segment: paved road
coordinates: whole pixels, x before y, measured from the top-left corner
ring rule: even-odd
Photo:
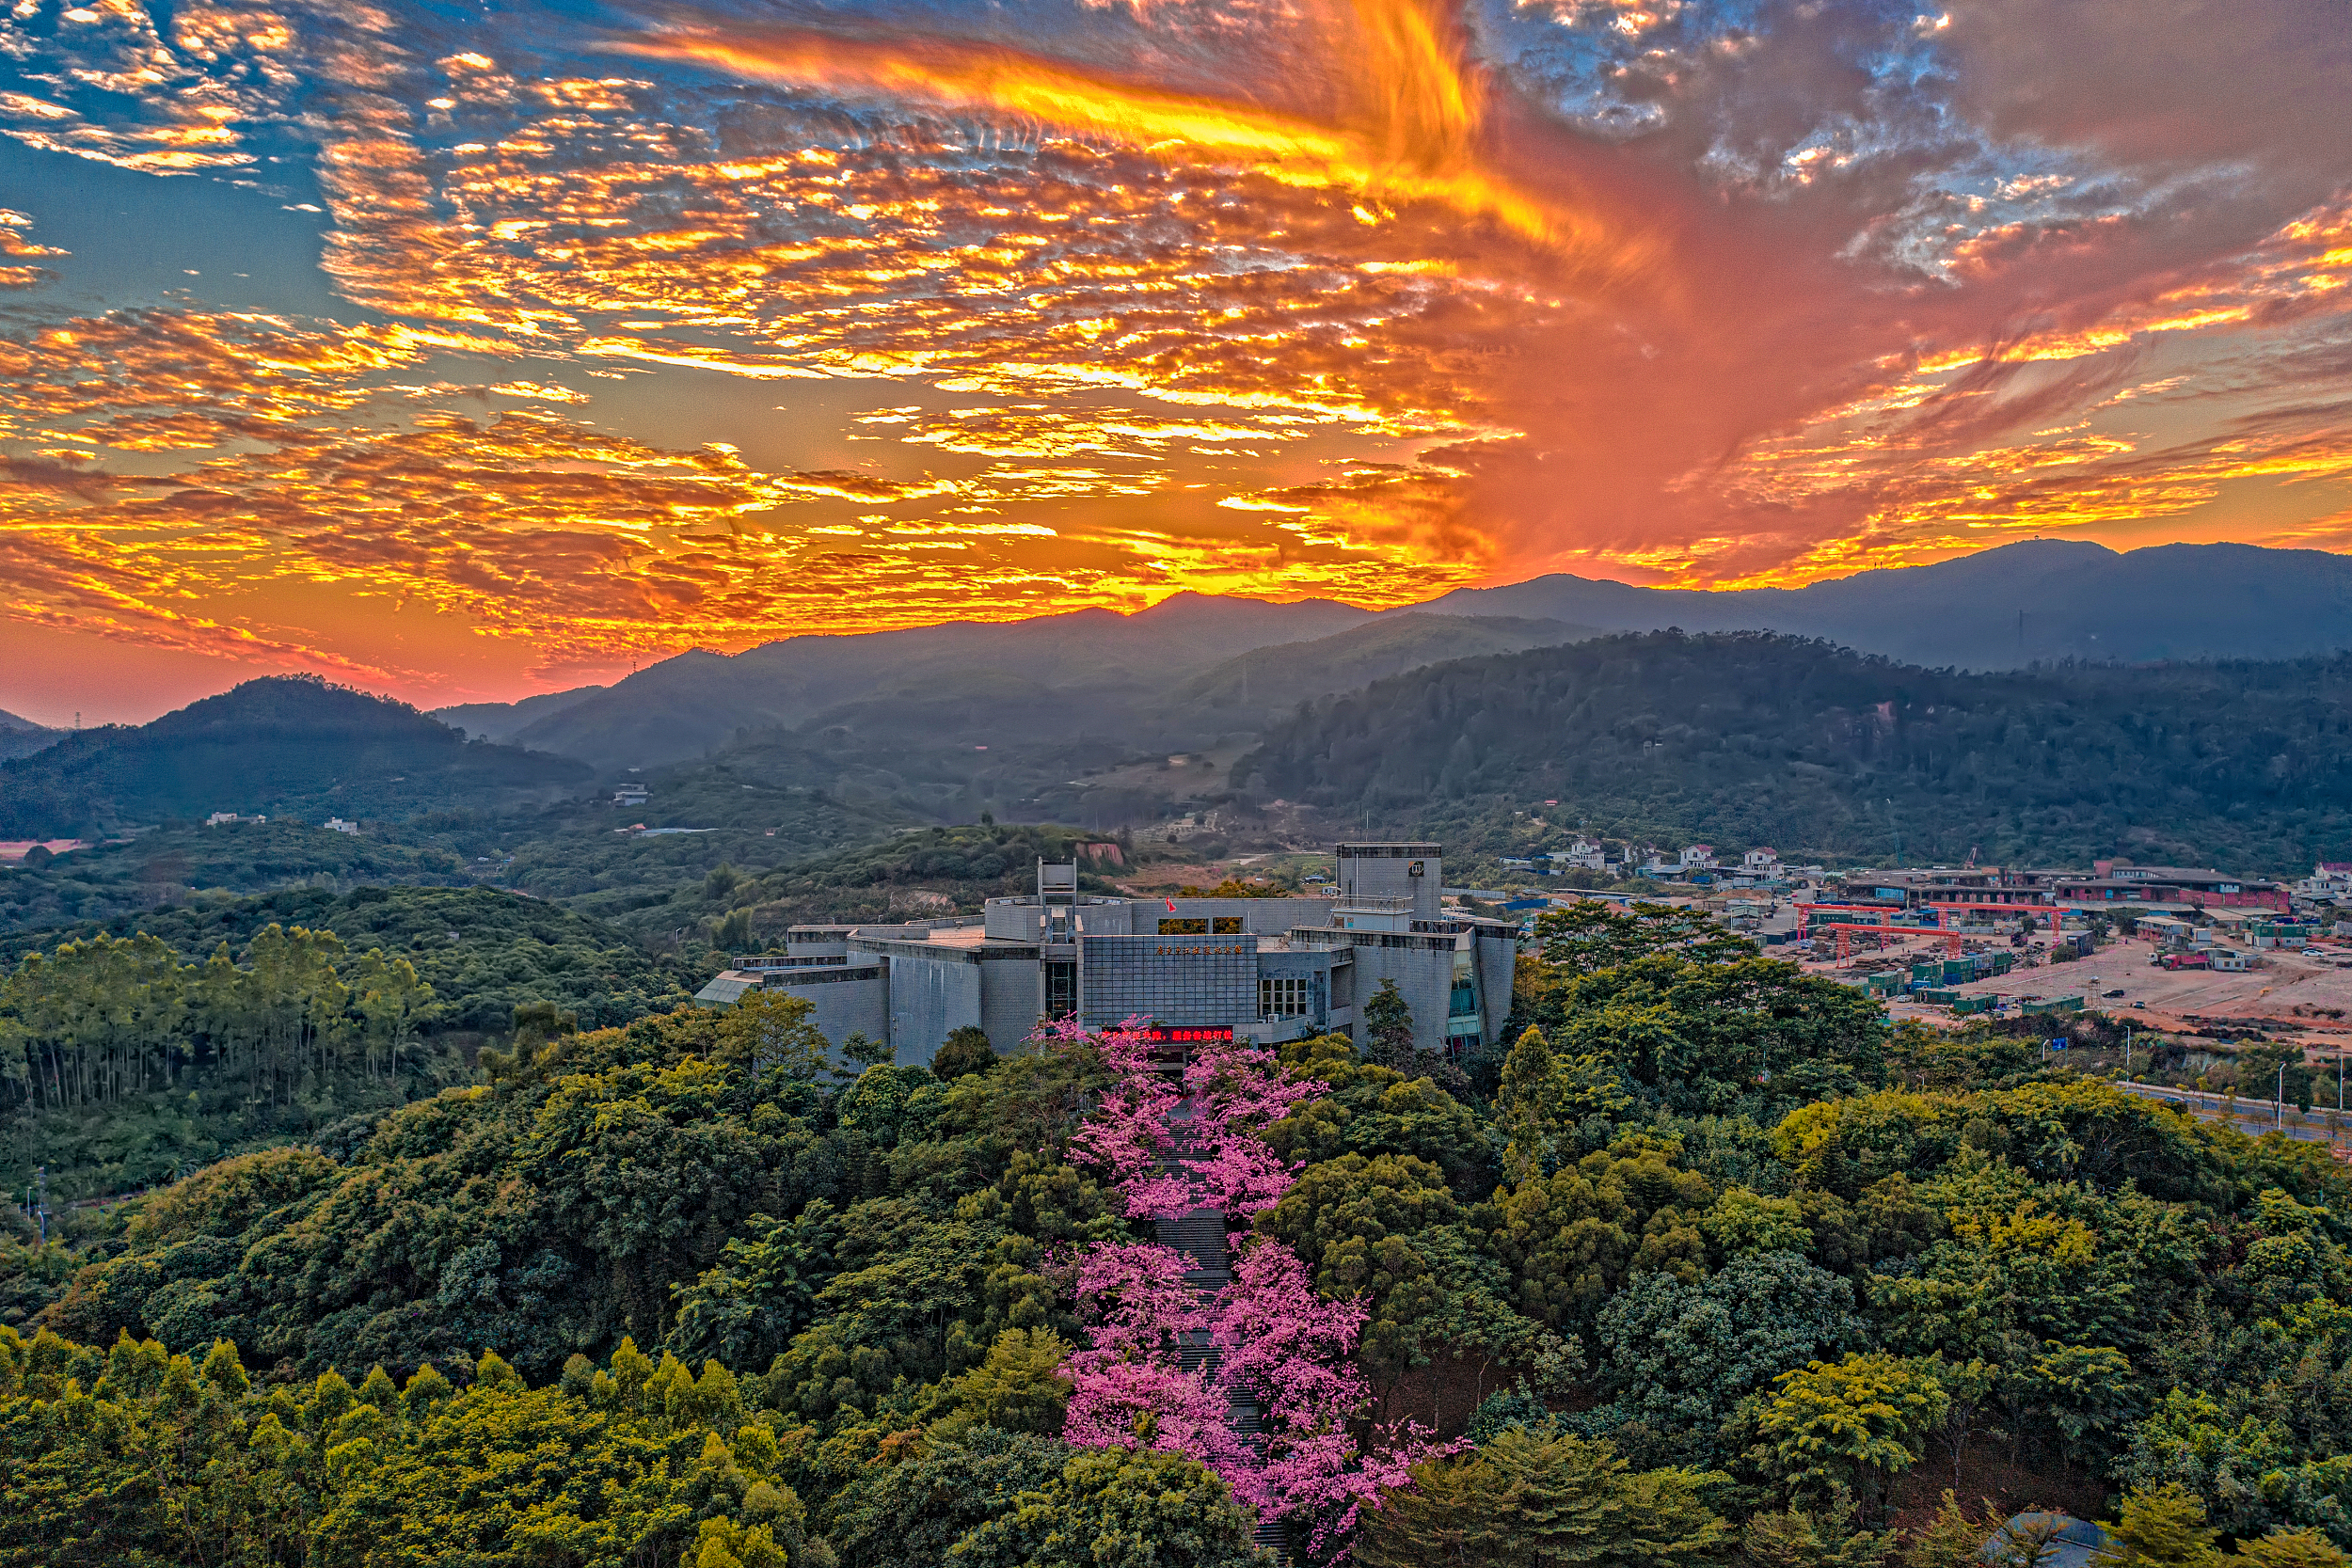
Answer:
[[[2127,1092],[2166,1101],[2209,1119],[2227,1119],[2253,1136],[2277,1132],[2292,1138],[2346,1146],[2352,1143],[2352,1110],[2343,1114],[2347,1134],[2331,1136],[2325,1120],[2328,1111],[2316,1105],[2311,1113],[2302,1113],[2290,1103],[2280,1112],[2274,1102],[2239,1099],[2232,1114],[2222,1095],[2191,1089],[2124,1082],[2113,1085]]]

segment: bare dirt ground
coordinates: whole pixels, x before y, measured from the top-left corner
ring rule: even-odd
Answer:
[[[1927,1458],[1895,1482],[1889,1497],[1889,1524],[1910,1534],[1923,1529],[1933,1517],[1947,1489],[1974,1514],[1989,1502],[2002,1517],[2031,1510],[2049,1510],[2092,1520],[2112,1516],[2107,1506],[2108,1488],[2096,1478],[2072,1466],[2016,1463],[2003,1441],[1993,1438],[1966,1445],[1962,1453],[1957,1483],[1950,1452],[1939,1444],[1931,1446]]]
[[[2300,1037],[2307,1048],[2330,1054],[2352,1048],[2352,944],[2315,944],[2310,951],[2264,950],[2255,968],[2239,973],[2195,970],[2165,971],[2153,965],[2153,943],[2122,939],[2084,960],[2026,969],[1949,988],[1963,995],[1993,994],[2007,1000],[2049,1000],[2079,994],[2087,1006],[2163,1033],[2187,1033],[2209,1027],[2258,1028],[2278,1038]],[[1947,1008],[1904,1001],[1894,1003],[1891,1014],[1946,1027],[1958,1022]],[[1888,948],[1888,956],[1904,955],[1921,960],[1945,955],[1947,941],[1929,937]],[[1807,964],[1816,974],[1835,971],[1835,963]]]

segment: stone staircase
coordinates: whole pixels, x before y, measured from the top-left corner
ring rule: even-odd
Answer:
[[[1205,1303],[1232,1279],[1226,1218],[1221,1208],[1200,1207],[1154,1223],[1157,1243],[1187,1259],[1184,1283]],[[1243,1396],[1229,1400],[1227,1424],[1254,1450],[1263,1451],[1263,1413],[1254,1402]],[[1187,1372],[1205,1368],[1214,1374],[1219,1364],[1219,1355],[1207,1330],[1195,1330],[1181,1336],[1177,1349],[1180,1363]],[[1253,1532],[1255,1544],[1272,1553],[1282,1568],[1289,1568],[1288,1531],[1279,1522],[1261,1522]],[[1169,1118],[1182,1143],[1182,1125],[1191,1119],[1189,1101],[1181,1102]],[[1163,1169],[1177,1170],[1177,1161],[1163,1161]]]

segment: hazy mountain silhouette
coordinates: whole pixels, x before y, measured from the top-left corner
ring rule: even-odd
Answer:
[[[4,711],[0,711],[0,760],[31,754],[51,745],[69,732],[50,728]]]
[[[362,818],[408,816],[454,804],[473,808],[572,793],[586,784],[591,770],[578,761],[474,740],[409,706],[307,677],[256,679],[139,726],[109,726],[72,733],[34,754],[0,763],[0,837],[96,834],[171,819],[201,818],[215,812]]]
[[[1815,638],[1926,666],[1993,670],[2059,658],[2141,661],[2191,658],[2290,658],[2352,646],[2352,559],[2314,550],[2279,550],[2234,544],[2161,546],[2123,553],[2083,541],[2026,541],[1928,566],[1870,571],[1802,588],[1724,591],[1652,590],[1558,574],[1498,588],[1455,591],[1420,608],[1438,614],[1546,617],[1617,630],[1770,630]]]

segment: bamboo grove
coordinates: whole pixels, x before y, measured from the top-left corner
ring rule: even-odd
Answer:
[[[85,1112],[183,1085],[198,1073],[237,1084],[250,1101],[281,1106],[338,1077],[389,1078],[435,1013],[436,995],[409,960],[373,948],[354,955],[332,931],[270,925],[235,956],[225,942],[202,963],[187,963],[155,936],[94,937],[26,958],[0,987],[0,1109]]]

